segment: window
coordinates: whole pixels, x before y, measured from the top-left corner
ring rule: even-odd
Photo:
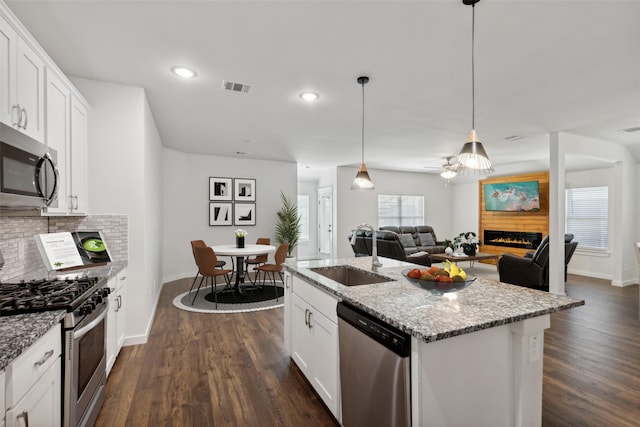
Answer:
[[[300,218],[300,231],[299,242],[309,242],[309,195],[297,195],[297,206],[298,214]]]
[[[589,187],[587,188],[574,188],[566,190],[566,217],[565,228],[567,233],[572,233],[576,237],[573,239],[579,242],[579,249],[608,250],[608,187]]]
[[[381,195],[378,195],[378,226],[404,226],[420,225],[424,224],[424,196]]]

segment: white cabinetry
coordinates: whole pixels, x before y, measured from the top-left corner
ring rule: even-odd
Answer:
[[[287,319],[284,323],[284,344],[287,356],[291,356],[291,321],[287,321],[292,318],[291,317],[293,302],[292,284],[293,276],[291,272],[285,270],[284,277],[284,318]]]
[[[17,90],[17,98],[16,107],[20,112],[20,118],[18,122],[17,127],[25,133],[37,140],[44,142],[44,82],[45,66],[44,62],[38,55],[22,38],[18,38],[17,49],[18,56],[17,61],[17,74],[16,78]]]
[[[336,308],[338,299],[293,275],[293,294],[290,318],[285,317],[285,322],[290,321],[291,341],[291,356],[300,369],[307,378],[326,405],[338,420],[340,419],[340,399],[338,333]],[[288,329],[285,323],[285,331]]]
[[[65,213],[82,214],[87,212],[87,156],[86,147],[88,142],[87,137],[87,108],[72,92],[68,85],[51,70],[47,70],[46,83],[46,141],[48,146],[56,150],[59,173],[58,208],[47,208],[47,213]]]
[[[27,43],[4,17],[0,16],[0,104],[0,120],[44,143],[44,82],[45,64],[42,58]]]
[[[107,318],[107,375],[109,374],[123,345],[125,336],[126,318],[126,314],[124,310],[125,306],[126,276],[126,269],[118,273],[116,278],[109,280],[108,286],[112,290],[109,296],[109,310]]]
[[[72,95],[71,102],[71,140],[70,171],[68,175],[70,178],[71,211],[77,213],[85,213],[88,211],[87,170],[87,155],[88,133],[88,108],[74,95]]]
[[[4,427],[5,425],[4,421],[5,413],[5,376],[4,371],[0,371],[0,427]]]
[[[70,121],[71,92],[67,86],[54,74],[47,69],[46,80],[46,144],[57,152],[57,163],[59,172],[58,199],[58,208],[47,208],[47,212],[52,213],[56,212],[63,213],[67,213],[71,205],[69,200],[70,190],[69,170],[70,138]]]
[[[61,376],[61,326],[55,326],[6,368],[6,395],[5,400],[7,409],[5,421],[7,427],[30,425],[39,426],[61,426],[61,397],[62,393]]]

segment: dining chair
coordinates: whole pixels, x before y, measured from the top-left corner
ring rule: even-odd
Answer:
[[[275,273],[279,274],[281,280],[283,281],[282,270],[282,263],[285,261],[289,245],[285,243],[279,245],[275,253],[274,258],[275,263],[271,264],[267,263],[262,265],[255,268],[259,277],[260,272],[263,272],[263,276],[262,285],[264,288],[264,284],[267,278],[267,274],[271,272],[271,280],[273,284],[276,297],[276,301],[278,301],[278,293],[277,288],[275,282]]]
[[[191,243],[192,251],[195,261],[195,248],[198,247],[206,247],[206,243],[202,240],[192,240]],[[222,268],[225,264],[226,266],[226,262],[222,260],[218,260],[215,266],[218,268]],[[192,283],[191,287],[189,292],[191,292],[194,286],[199,275],[199,271],[197,271]]]
[[[267,263],[268,258],[268,254],[257,255],[257,256],[245,259],[245,270],[248,274],[250,265],[255,266],[253,267],[254,273],[254,277],[252,281],[250,274],[249,279],[254,286],[257,280],[257,274],[256,270],[257,266],[263,265]],[[270,245],[270,238],[261,237],[256,240],[256,244],[261,245]]]
[[[232,288],[229,274],[233,271],[229,269],[222,269],[216,268],[217,258],[213,249],[205,246],[206,247],[198,247],[194,248],[194,252],[199,274],[202,276],[197,290],[192,302],[192,307],[203,282],[208,279],[211,283],[212,292],[214,295],[216,309],[217,307],[217,294],[229,290],[234,291],[233,286]],[[220,291],[217,290],[217,276],[223,276],[225,280],[225,287]]]

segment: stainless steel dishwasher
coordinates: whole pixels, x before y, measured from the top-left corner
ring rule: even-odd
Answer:
[[[339,339],[342,410],[342,422],[344,427],[380,426],[389,427],[411,426],[410,387],[410,339],[409,335],[355,307],[341,302],[337,306]]]

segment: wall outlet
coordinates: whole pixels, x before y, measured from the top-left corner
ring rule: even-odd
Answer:
[[[538,335],[529,336],[528,341],[528,363],[532,363],[540,360],[541,354],[541,337],[538,333]]]

